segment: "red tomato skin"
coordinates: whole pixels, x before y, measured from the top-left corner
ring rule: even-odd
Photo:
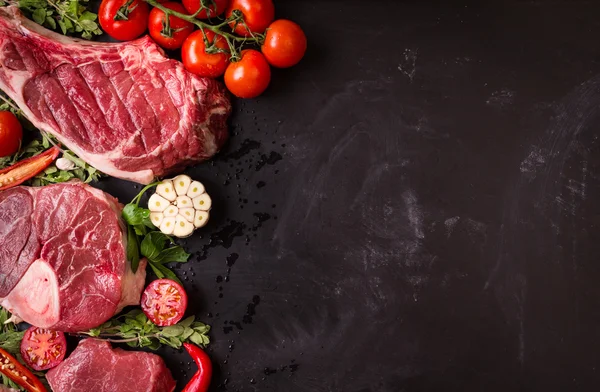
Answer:
[[[307,48],[307,40],[303,31],[299,25],[289,20],[281,19],[273,22],[267,30],[264,43],[261,47],[261,51],[271,66],[282,68],[287,68],[297,64],[303,57]]]
[[[143,34],[147,30],[148,17],[150,10],[148,4],[142,0],[135,0],[129,8],[136,7],[128,15],[128,20],[113,20],[119,8],[125,4],[128,0],[103,0],[100,6],[98,14],[99,22],[103,30],[110,36],[115,39],[122,41],[128,41],[137,38]]]
[[[32,326],[25,333],[20,346],[21,355],[27,366],[32,369],[38,371],[48,370],[55,367],[63,361],[67,351],[66,340],[65,336],[63,332],[49,330]],[[30,349],[34,350],[38,345],[36,341],[36,336],[34,336],[40,334],[49,334],[54,335],[53,338],[54,341],[53,348],[58,351],[58,356],[52,359],[45,365],[40,365],[32,360],[28,351]]]
[[[262,54],[255,50],[249,49],[241,52],[241,60],[231,63],[226,70],[224,79],[227,87],[231,93],[240,98],[255,98],[264,92],[270,83],[271,75],[270,67]]]
[[[23,134],[22,127],[16,116],[11,111],[0,111],[0,157],[10,156],[18,151],[22,140]]]
[[[163,23],[165,13],[161,10],[157,8],[153,8],[149,16],[148,28],[151,36],[156,42],[160,46],[166,49],[174,50],[180,48],[185,40],[192,32],[194,28],[193,24],[176,17],[170,15],[170,26],[172,30],[182,30],[173,32],[172,37],[166,37],[162,35]],[[161,5],[167,8],[183,14],[188,14],[181,3],[173,2],[166,2]]]
[[[245,22],[252,33],[263,33],[269,25],[273,22],[275,14],[274,4],[272,0],[232,0],[225,15],[229,18],[235,9],[237,9],[243,13]],[[247,37],[251,36],[250,32],[241,24],[238,23],[234,30],[236,34]],[[235,23],[231,23],[232,29]]]
[[[211,0],[204,0],[207,4],[209,8],[210,12],[204,9],[197,14],[195,18],[202,19],[206,19],[213,18],[222,14],[226,9],[230,0],[213,0],[215,4],[209,5]],[[184,6],[189,14],[192,15],[200,8],[201,0],[181,0]]]
[[[229,55],[225,53],[220,53],[212,54],[206,53],[205,49],[204,36],[201,30],[197,30],[190,35],[184,42],[182,49],[182,62],[187,70],[197,75],[210,78],[216,78],[223,75],[229,63]],[[222,36],[217,35],[215,46],[228,51],[229,48],[225,40]],[[206,37],[209,42],[214,42],[216,34],[209,30],[205,30]]]
[[[173,325],[180,321],[184,316],[188,301],[187,294],[182,286],[170,279],[158,279],[153,281],[147,286],[142,295],[141,302],[142,309],[150,321],[159,326],[168,326]],[[153,312],[153,305],[156,306],[160,299],[165,300],[163,292],[163,297],[159,297],[155,290],[169,287],[174,289],[179,297],[179,299],[175,305],[173,317],[166,320],[159,320]]]

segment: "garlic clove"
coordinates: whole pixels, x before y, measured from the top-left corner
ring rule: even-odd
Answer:
[[[180,196],[185,195],[187,194],[191,181],[192,181],[190,177],[186,175],[180,175],[172,179],[176,193]]]
[[[192,200],[187,196],[183,195],[185,196],[178,196],[176,200],[176,204],[178,208],[192,208],[193,206]]]
[[[195,228],[193,224],[188,221],[187,219],[180,215],[175,218],[175,227],[173,233],[176,237],[183,238],[190,236],[193,232]]]
[[[153,225],[159,228],[164,218],[164,214],[159,212],[151,212],[150,215],[150,219]]]
[[[170,205],[169,201],[159,195],[155,193],[149,198],[148,205],[148,209],[153,212],[161,212],[165,210],[166,208],[170,206]]]
[[[197,181],[192,181],[188,189],[187,196],[193,199],[194,198],[204,193],[205,193],[205,188],[203,184],[201,182]]]
[[[194,208],[181,208],[183,209],[179,209],[179,215],[184,217],[187,220],[192,223],[194,222],[195,215],[195,211]]]
[[[206,225],[209,219],[209,213],[206,211],[197,210],[195,214],[194,223],[194,225],[197,229]]]
[[[178,215],[179,211],[178,207],[171,205],[163,212],[165,217],[173,217]]]
[[[171,180],[165,180],[156,186],[156,193],[163,197],[164,198],[170,201],[175,201],[177,195],[174,189],[173,184]]]
[[[162,233],[169,235],[173,234],[175,228],[176,218],[174,217],[165,217],[162,222],[159,228]]]
[[[198,196],[193,199],[193,205],[196,210],[201,210],[206,211],[210,210],[210,209],[212,205],[212,201],[209,195],[205,193]]]

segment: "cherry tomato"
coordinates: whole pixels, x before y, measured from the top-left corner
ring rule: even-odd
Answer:
[[[225,15],[229,18],[236,9],[242,12],[245,23],[252,33],[263,33],[274,19],[274,6],[272,0],[232,0]],[[243,24],[239,23],[235,26],[235,33],[239,35],[247,37],[251,35]],[[235,24],[233,21],[230,25],[233,27]]]
[[[202,5],[202,9],[196,16],[196,18],[201,19],[206,19],[215,17],[222,14],[227,7],[229,0],[182,0],[183,4],[189,14],[194,14]]]
[[[172,16],[169,17],[169,32],[164,31],[164,24],[166,20],[164,11],[154,7],[150,13],[148,25],[150,35],[161,47],[172,50],[180,48],[187,37],[192,33],[194,26],[193,24],[176,17]],[[183,14],[188,14],[181,3],[171,2],[167,2],[162,4],[165,7]]]
[[[298,24],[288,20],[281,19],[275,21],[268,27],[264,42],[260,49],[270,65],[280,68],[285,68],[290,67],[298,63],[305,54],[307,46],[307,40],[305,34]]]
[[[22,341],[20,347],[21,356],[27,365],[34,370],[39,371],[50,369],[56,366],[63,361],[67,349],[65,336],[63,332],[56,331],[35,327],[30,327],[25,333]]]
[[[183,287],[173,280],[167,279],[159,279],[150,283],[142,294],[141,305],[143,311],[150,320],[155,324],[159,326],[168,326],[173,325],[181,320],[187,307],[187,295]]]
[[[98,16],[101,27],[108,35],[115,39],[122,41],[132,40],[140,36],[146,31],[148,24],[148,16],[150,12],[148,4],[142,0],[103,0],[99,8]],[[120,10],[120,16],[116,15]]]
[[[264,92],[270,83],[271,75],[270,67],[262,54],[255,50],[249,49],[241,52],[241,60],[231,63],[226,70],[224,79],[227,87],[235,96],[242,98],[253,98],[258,96]]]
[[[12,155],[18,151],[22,140],[23,134],[22,127],[16,116],[11,111],[0,111],[0,157]]]
[[[226,51],[230,48],[223,37],[214,33],[206,29],[204,35],[201,30],[197,30],[190,35],[185,41],[182,47],[182,62],[187,70],[197,75],[212,78],[216,78],[223,75],[229,63],[229,54],[220,52],[211,54],[206,52],[205,35],[210,47],[213,42],[215,47]]]

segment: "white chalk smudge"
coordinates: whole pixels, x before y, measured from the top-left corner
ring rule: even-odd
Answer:
[[[567,188],[570,192],[573,198],[577,197],[585,201],[587,185],[586,180],[587,180],[588,162],[583,160],[581,169],[582,175],[581,182],[573,179],[569,179],[568,182]]]
[[[514,102],[514,98],[515,92],[507,89],[501,89],[492,93],[490,97],[486,100],[486,104],[492,106],[503,108],[510,105]]]
[[[526,159],[523,160],[520,165],[520,172],[524,174],[528,179],[532,180],[535,178],[539,170],[545,166],[547,162],[545,151],[543,151],[540,147],[536,146],[532,146],[532,149]]]
[[[423,214],[418,202],[415,192],[411,190],[407,190],[402,195],[407,211],[409,222],[413,230],[416,238],[422,239],[425,237],[423,229]]]
[[[411,83],[415,77],[416,71],[416,62],[417,58],[418,50],[413,50],[406,48],[403,54],[404,58],[398,66],[398,70],[402,72],[406,76],[410,79]]]
[[[459,216],[454,216],[456,217],[449,218],[444,221],[444,224],[446,228],[446,232],[447,238],[450,238],[455,227],[458,222],[459,222],[460,218]]]

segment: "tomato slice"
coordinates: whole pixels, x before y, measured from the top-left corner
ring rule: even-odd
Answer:
[[[5,375],[28,392],[47,392],[47,390],[38,378],[32,374],[29,370],[22,365],[13,357],[9,353],[2,349],[0,349],[0,372]]]
[[[55,146],[36,156],[20,161],[15,164],[4,169],[0,170],[0,191],[16,186],[33,177],[48,167],[56,158],[60,152],[59,148]]]
[[[66,354],[66,339],[63,332],[36,327],[30,327],[26,332],[21,342],[20,351],[24,361],[32,369],[39,371],[50,369],[62,362]]]
[[[183,287],[173,280],[167,279],[159,279],[150,283],[144,291],[142,295],[141,304],[142,309],[148,318],[155,324],[159,326],[168,326],[173,325],[180,321],[183,317],[187,306],[187,295]]]

